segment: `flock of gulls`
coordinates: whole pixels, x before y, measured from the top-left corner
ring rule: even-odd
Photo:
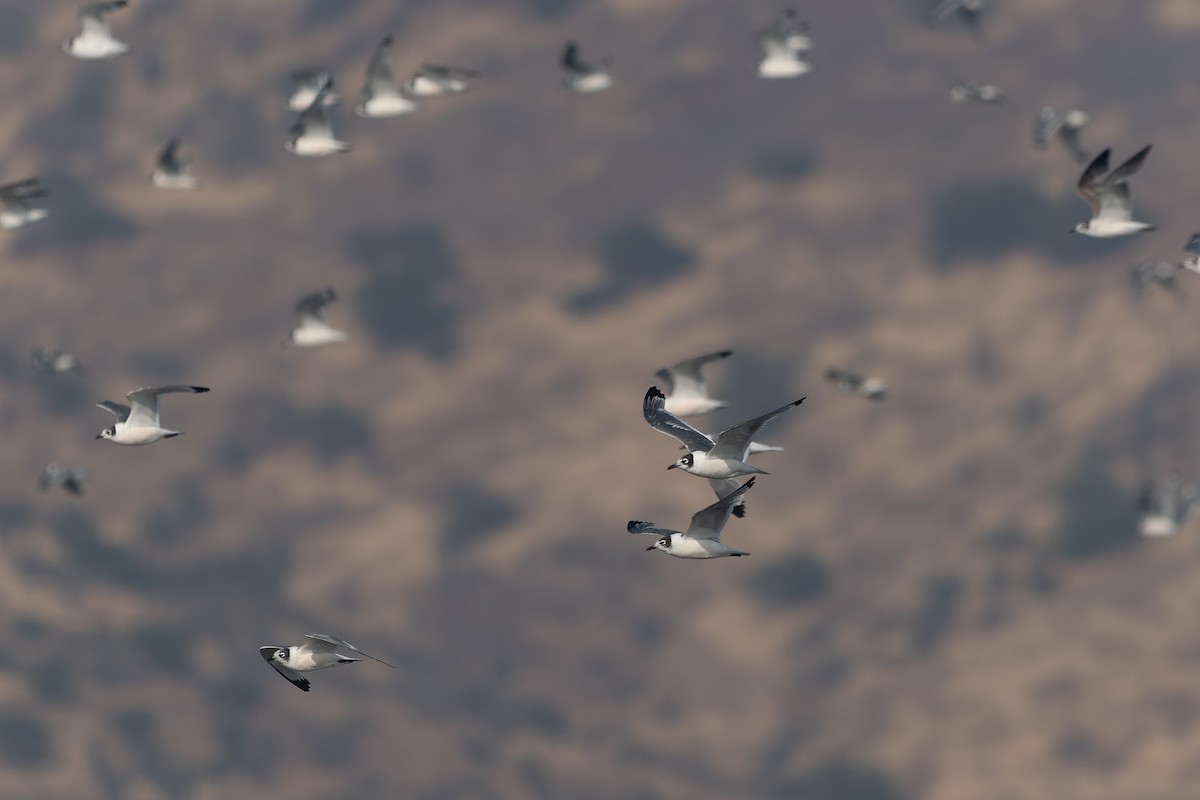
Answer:
[[[648,549],[686,560],[749,556],[720,540],[729,517],[746,517],[746,495],[765,471],[747,462],[751,456],[783,449],[754,440],[764,425],[805,401],[803,397],[716,434],[706,434],[683,419],[705,415],[728,405],[710,396],[701,369],[733,355],[728,350],[692,357],[656,373],[660,385],[651,386],[643,397],[643,417],[650,427],[676,441],[684,453],[666,467],[706,480],[718,500],[694,513],[683,532],[635,519],[628,523],[627,532],[655,536]],[[1092,211],[1072,232],[1105,239],[1155,230],[1153,225],[1134,219],[1130,179],[1141,169],[1152,147],[1147,146],[1110,171],[1108,148],[1091,158],[1080,137],[1091,116],[1081,110],[1044,107],[1035,118],[1034,144],[1042,149],[1057,139],[1077,162],[1087,165],[1078,180],[1078,192]],[[385,35],[370,56],[356,114],[370,119],[410,115],[424,98],[466,93],[480,73],[465,67],[424,64],[403,83],[396,79],[389,59],[393,38]],[[323,157],[345,152],[350,145],[335,136],[329,112],[341,103],[331,71],[318,68],[295,71],[287,107],[298,115],[282,146],[299,157]],[[192,385],[141,387],[127,394],[128,405],[106,400],[97,405],[117,417],[95,437],[126,446],[146,446],[182,433],[162,425],[159,405],[163,394],[206,394],[210,388]],[[371,658],[345,640],[322,634],[307,634],[300,645],[262,645],[261,658],[294,685],[307,693],[311,686],[304,673]],[[810,30],[793,9],[787,9],[758,34],[762,55],[756,74],[766,80],[792,79],[809,73]],[[1159,486],[1147,485],[1138,501],[1143,536],[1165,536],[1175,532],[1196,504],[1200,491],[1172,476]],[[82,32],[62,44],[63,51],[80,60],[111,59],[132,51],[114,35],[107,16],[128,6],[128,0],[85,4],[79,11]],[[330,325],[325,314],[338,295],[329,287],[303,296],[295,303],[296,326],[282,344],[299,348],[316,348],[348,341],[348,335]],[[50,213],[42,201],[48,194],[35,177],[0,186],[0,229],[16,229],[45,219]],[[586,95],[613,87],[612,58],[586,59],[579,43],[568,41],[559,59],[565,89]],[[1157,284],[1178,297],[1176,273],[1180,268],[1200,275],[1200,232],[1185,245],[1190,257],[1182,262],[1151,262],[1134,267],[1134,285],[1144,294]],[[191,191],[200,187],[177,138],[169,140],[158,155],[150,183],[165,191]],[[830,367],[824,377],[841,391],[877,403],[889,395],[882,378]],[[983,0],[942,0],[933,11],[934,23],[958,19],[976,40],[983,41]],[[43,492],[59,486],[74,496],[82,495],[88,475],[82,467],[49,463],[38,480]],[[32,353],[32,368],[48,375],[83,375],[85,366],[71,354],[40,347]],[[959,81],[948,90],[951,102],[1002,106],[1007,98],[999,86]]]

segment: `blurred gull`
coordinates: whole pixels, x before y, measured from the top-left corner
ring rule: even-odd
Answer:
[[[950,101],[954,103],[961,103],[972,102],[978,104],[999,106],[1004,104],[1007,98],[1003,91],[997,86],[989,84],[981,84],[973,81],[965,82],[960,81],[951,85],[948,94]]]
[[[710,398],[701,370],[707,364],[722,360],[732,355],[732,351],[727,350],[698,356],[679,362],[669,367],[658,370],[655,374],[668,387],[665,407],[668,412],[681,417],[701,415],[726,407],[726,402]]]
[[[343,664],[358,662],[362,659],[335,653],[336,648],[346,649],[395,669],[393,665],[365,653],[346,641],[322,634],[305,634],[307,641],[300,645],[284,646],[272,645],[259,647],[260,655],[281,675],[298,688],[306,692],[310,691],[310,682],[299,674],[337,666]]]
[[[467,80],[479,77],[479,73],[473,70],[451,66],[423,64],[402,87],[405,91],[415,96],[435,96],[467,92],[470,87]]]
[[[1195,273],[1200,274],[1200,231],[1192,235],[1184,247],[1184,251],[1191,254],[1183,260],[1180,267]]]
[[[1034,129],[1034,143],[1037,148],[1044,149],[1049,143],[1051,139],[1057,137],[1079,163],[1087,163],[1089,153],[1083,148],[1080,138],[1080,130],[1090,122],[1090,116],[1083,111],[1063,109],[1048,106],[1039,110]]]
[[[348,144],[335,138],[325,112],[325,98],[328,87],[327,83],[318,92],[313,101],[300,115],[289,131],[289,138],[285,144],[285,149],[300,156],[319,157],[344,152],[350,148]]]
[[[1141,513],[1139,524],[1139,533],[1145,537],[1162,537],[1174,534],[1185,523],[1193,508],[1200,493],[1195,485],[1182,486],[1177,475],[1171,475],[1161,486],[1145,485],[1138,501],[1138,508]]]
[[[32,200],[47,197],[47,191],[39,185],[39,178],[28,179],[0,186],[0,230],[12,230],[49,217],[49,210],[35,206]]]
[[[776,410],[721,432],[715,441],[669,412],[665,410],[665,397],[657,387],[651,387],[644,396],[643,409],[644,418],[656,430],[681,441],[689,452],[670,466],[668,470],[678,468],[690,474],[706,478],[722,480],[753,473],[767,473],[745,462],[751,440],[762,426],[789,409],[802,403],[805,398],[801,398]]]
[[[1074,231],[1091,237],[1108,238],[1123,236],[1153,230],[1156,226],[1132,219],[1132,199],[1128,179],[1139,171],[1152,146],[1148,145],[1110,173],[1108,169],[1110,150],[1106,149],[1087,167],[1079,179],[1078,192],[1088,203],[1092,210],[1092,220],[1078,224]]]
[[[933,21],[939,23],[948,19],[952,16],[957,16],[962,20],[968,31],[977,41],[982,42],[984,38],[982,26],[982,15],[985,4],[983,0],[941,0],[933,12]]]
[[[799,19],[796,10],[789,7],[758,36],[764,55],[758,66],[758,75],[763,78],[772,79],[790,78],[809,73],[811,66],[800,58],[801,54],[808,52],[812,46],[807,23]]]
[[[335,343],[348,341],[348,334],[330,327],[326,319],[326,307],[337,299],[337,293],[331,286],[321,291],[304,296],[295,304],[295,310],[298,320],[298,325],[291,333],[288,343],[295,347],[306,348],[313,348]]]
[[[887,389],[885,382],[880,378],[872,376],[864,376],[858,373],[834,368],[828,368],[825,374],[826,379],[836,383],[839,390],[845,393],[855,394],[873,401],[880,401],[886,399]]]
[[[695,513],[686,532],[677,531],[672,529],[655,527],[652,522],[633,520],[627,524],[627,532],[634,534],[650,534],[662,537],[645,550],[658,550],[679,558],[701,559],[748,556],[748,552],[735,550],[720,542],[720,535],[735,504],[754,484],[755,478],[751,477],[746,483],[736,487],[734,491],[715,503]]]
[[[180,140],[176,138],[171,138],[158,155],[155,169],[152,175],[152,183],[159,188],[169,190],[194,190],[197,186],[197,181],[190,173],[189,168],[190,160],[180,156],[179,151]]]
[[[313,102],[324,87],[326,91],[322,97],[323,105],[328,106],[337,104],[340,100],[333,87],[334,83],[331,73],[327,70],[319,68],[296,71],[292,76],[293,90],[287,102],[288,108],[293,111],[300,112],[308,108]]]
[[[607,58],[601,60],[598,65],[591,65],[582,60],[577,42],[570,41],[565,44],[560,60],[560,64],[567,74],[563,81],[566,88],[579,93],[590,93],[604,90],[612,86],[612,78],[607,69],[611,64],[611,59]]]
[[[396,81],[390,63],[390,48],[394,39],[389,35],[384,37],[376,49],[368,66],[363,91],[366,99],[363,104],[356,108],[356,112],[359,116],[375,118],[393,117],[413,112],[417,107],[416,103],[404,95]]]
[[[70,372],[82,376],[85,370],[81,362],[72,354],[50,348],[38,347],[33,349],[31,356],[31,367],[38,372],[57,375]]]
[[[79,59],[88,60],[113,58],[129,51],[129,46],[113,37],[106,15],[110,12],[128,6],[127,0],[113,0],[109,2],[98,2],[85,5],[77,13],[82,26],[82,33],[62,45],[64,51]]]
[[[118,422],[114,425],[106,428],[94,438],[109,440],[121,445],[132,446],[146,445],[163,439],[178,436],[182,432],[161,428],[159,420],[159,396],[168,393],[205,393],[211,391],[205,387],[182,385],[141,388],[127,394],[131,406],[108,401],[98,402],[97,407],[107,410],[117,416]]]
[[[1138,264],[1131,268],[1130,278],[1135,289],[1140,296],[1145,297],[1149,295],[1155,285],[1160,286],[1178,300],[1182,300],[1182,292],[1176,279],[1176,272],[1182,265],[1165,261],[1147,261]]]
[[[83,485],[89,476],[83,468],[75,466],[64,466],[52,461],[45,466],[39,478],[39,488],[45,492],[56,486],[61,485],[65,491],[77,497],[83,495]]]

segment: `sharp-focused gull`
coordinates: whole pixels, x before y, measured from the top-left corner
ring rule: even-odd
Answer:
[[[605,90],[612,85],[613,79],[607,68],[611,65],[611,58],[605,58],[595,65],[583,61],[578,44],[572,40],[565,44],[560,59],[560,65],[566,73],[563,83],[566,88],[579,93],[590,93]]]
[[[169,190],[194,190],[198,184],[196,178],[190,174],[190,159],[183,158],[179,152],[180,140],[176,137],[170,139],[157,156],[156,167],[152,175],[152,183],[159,188]]]
[[[1078,183],[1078,192],[1088,203],[1092,210],[1092,220],[1078,224],[1072,231],[1092,237],[1107,238],[1129,235],[1155,229],[1154,225],[1134,220],[1132,216],[1132,198],[1128,182],[1130,177],[1138,172],[1152,146],[1148,145],[1110,173],[1108,169],[1110,150],[1105,148],[1082,173]]]
[[[733,491],[713,504],[695,513],[686,532],[677,531],[672,529],[655,527],[652,522],[633,520],[627,524],[627,532],[634,534],[651,534],[661,537],[645,550],[658,550],[679,558],[701,559],[748,556],[748,552],[732,549],[720,541],[721,533],[736,503],[754,484],[756,478],[752,477],[740,486],[736,486]]]
[[[800,57],[812,48],[808,23],[800,20],[795,9],[788,8],[759,34],[759,42],[764,53],[758,67],[758,76],[768,79],[780,79],[796,77],[808,73],[812,67]]]
[[[443,65],[423,64],[402,87],[404,91],[415,96],[429,97],[467,92],[470,88],[469,79],[479,78],[479,72],[470,69]]]
[[[347,143],[336,139],[326,113],[325,97],[328,90],[328,82],[317,93],[312,102],[300,115],[289,131],[289,138],[285,144],[285,149],[300,156],[318,157],[347,151],[350,147]]]
[[[129,406],[109,401],[99,402],[97,407],[107,410],[117,416],[118,422],[114,425],[106,428],[94,438],[109,440],[121,445],[132,446],[146,445],[163,439],[178,436],[183,432],[161,428],[159,420],[159,396],[168,393],[205,393],[211,391],[205,387],[182,385],[141,388],[125,395],[130,402]]]
[[[701,369],[707,364],[722,360],[732,355],[732,351],[726,350],[698,356],[681,361],[669,367],[659,369],[655,374],[667,387],[665,407],[668,412],[681,417],[702,415],[726,407],[727,403],[710,397]]]
[[[62,45],[63,50],[76,58],[84,60],[107,59],[129,52],[129,46],[114,37],[106,17],[109,12],[128,6],[127,0],[113,0],[109,2],[98,2],[85,5],[77,13],[82,26],[82,32]]]
[[[324,88],[325,92],[322,96],[323,105],[328,106],[337,104],[341,100],[334,89],[334,82],[332,74],[328,70],[321,68],[313,68],[296,71],[292,76],[293,90],[287,102],[288,108],[293,111],[300,112],[308,108]]]
[[[297,327],[291,332],[288,343],[295,347],[312,348],[347,341],[349,337],[347,333],[331,328],[326,320],[326,307],[337,299],[337,293],[331,286],[321,291],[304,296],[294,305],[298,322]]]
[[[42,492],[46,492],[56,486],[62,486],[65,491],[76,497],[83,495],[83,484],[88,478],[88,473],[82,467],[61,465],[56,462],[50,462],[44,467],[39,479],[38,485]]]
[[[32,200],[47,197],[47,191],[39,185],[39,178],[36,177],[0,186],[0,230],[12,230],[49,217],[49,210],[35,205]]]
[[[285,646],[273,645],[261,646],[259,650],[261,657],[286,679],[298,688],[306,692],[310,691],[310,682],[300,674],[363,660],[336,652],[337,647],[346,649],[395,669],[395,666],[365,653],[346,641],[322,634],[305,634],[307,641],[299,645]]]
[[[384,37],[374,52],[367,68],[363,91],[365,99],[363,104],[356,108],[356,113],[363,117],[380,118],[400,116],[414,111],[417,107],[416,103],[404,95],[394,76],[390,62],[390,49],[393,42],[393,37],[389,35]]]
[[[1080,110],[1063,109],[1047,106],[1039,110],[1034,127],[1034,144],[1039,149],[1044,149],[1054,137],[1060,140],[1076,160],[1080,163],[1087,163],[1089,156],[1087,150],[1083,147],[1080,137],[1080,130],[1090,122],[1090,115]]]
[[[50,348],[38,347],[31,352],[31,367],[38,372],[55,375],[67,373],[71,373],[81,376],[85,373],[85,366],[72,354]]]

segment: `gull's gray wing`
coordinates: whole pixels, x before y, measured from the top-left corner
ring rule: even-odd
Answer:
[[[691,397],[708,398],[708,392],[701,370],[706,364],[725,359],[732,355],[732,351],[726,350],[695,357],[681,361],[667,368],[659,370],[654,374],[668,384],[668,390],[672,397],[686,396]]]
[[[127,423],[132,427],[159,427],[159,416],[158,399],[160,395],[168,393],[204,393],[210,391],[207,387],[184,385],[170,385],[155,387],[146,387],[133,391],[126,395],[131,405],[131,409]]]
[[[1044,107],[1039,111],[1034,128],[1034,142],[1036,147],[1045,148],[1053,137],[1061,130],[1066,118],[1066,111],[1052,107]]]
[[[367,68],[364,94],[369,98],[398,94],[400,90],[393,73],[390,62],[390,48],[393,42],[393,36],[386,35],[375,50]]]
[[[47,491],[63,478],[65,471],[61,466],[53,461],[45,466],[39,478],[38,486],[43,492]]]
[[[1196,254],[1200,254],[1200,232],[1195,232],[1189,239],[1183,248],[1184,252]]]
[[[1108,171],[1109,158],[1111,150],[1106,149],[1097,155],[1081,175],[1077,185],[1077,191],[1085,200],[1092,209],[1093,216],[1099,216],[1101,208],[1101,199],[1099,191],[1104,182],[1104,176]]]
[[[39,180],[37,177],[0,186],[0,206],[10,209],[17,209],[30,210],[32,206],[29,199],[44,197],[48,194],[45,189],[38,185]]]
[[[304,634],[310,641],[304,644],[313,652],[331,652],[337,647],[341,647],[357,653],[365,657],[395,669],[396,667],[387,662],[365,653],[344,640],[322,634],[311,634]]]
[[[125,405],[106,400],[95,404],[100,408],[107,410],[117,416],[119,422],[124,422],[129,418],[131,411],[130,406]]]
[[[933,20],[939,22],[944,20],[963,7],[963,0],[942,0],[934,10],[932,16]]]
[[[1097,189],[1100,201],[1100,210],[1097,216],[1102,217],[1125,219],[1131,218],[1132,208],[1132,199],[1128,179],[1139,171],[1151,147],[1148,145],[1109,174]]]
[[[577,42],[569,41],[564,46],[560,61],[562,67],[571,72],[582,75],[586,75],[594,72],[594,68],[582,60]]]
[[[301,322],[310,319],[314,319],[324,323],[326,319],[325,311],[328,305],[337,299],[337,294],[333,287],[328,287],[322,291],[306,295],[295,303],[295,313]]]
[[[651,522],[632,520],[627,523],[627,532],[633,534],[651,534],[661,536],[666,536],[683,533],[672,529],[657,527]]]
[[[296,122],[292,127],[291,132],[299,136],[325,136],[332,137],[332,129],[325,111],[325,98],[328,92],[328,84],[324,85],[318,92],[313,101],[299,116]]]
[[[281,664],[273,658],[275,652],[283,646],[261,646],[259,649],[261,657],[282,676],[295,686],[305,692],[310,691],[310,682],[295,671]]]
[[[178,174],[183,171],[185,164],[180,158],[178,152],[180,141],[178,137],[174,137],[169,140],[160,153],[158,157],[158,165],[165,172],[172,174]]]
[[[692,517],[686,535],[695,539],[710,539],[719,542],[722,530],[728,519],[733,508],[742,495],[754,485],[755,478],[751,477],[735,491],[729,494],[715,503],[695,513]]]
[[[109,2],[98,2],[87,4],[80,8],[78,16],[82,24],[83,35],[94,36],[98,35],[106,38],[111,36],[111,30],[105,15],[110,12],[127,6],[127,0],[113,0]]]
[[[706,452],[714,447],[714,442],[701,432],[669,412],[665,408],[665,395],[654,385],[646,393],[643,403],[644,418],[654,429],[678,440],[691,452],[699,451]]]
[[[802,403],[807,398],[803,397],[798,400],[758,417],[726,430],[719,434],[714,447],[709,452],[709,456],[724,458],[744,459],[750,442],[761,427],[774,418],[793,407]]]

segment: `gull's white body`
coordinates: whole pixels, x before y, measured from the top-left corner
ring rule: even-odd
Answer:
[[[299,156],[312,157],[320,157],[348,151],[348,144],[335,138],[330,124],[325,112],[325,100],[328,90],[328,83],[318,91],[313,101],[300,115],[289,131],[289,138],[285,145],[285,149]]]
[[[1139,534],[1144,537],[1157,538],[1174,535],[1188,520],[1200,495],[1200,491],[1195,485],[1182,486],[1177,476],[1172,475],[1159,487],[1148,485],[1144,488],[1138,504],[1141,514],[1139,521]]]
[[[598,71],[582,75],[571,75],[564,79],[564,85],[569,89],[578,93],[593,93],[605,90],[611,87],[613,83],[612,76],[605,72]]]
[[[404,91],[415,96],[428,97],[467,92],[470,87],[466,78],[476,76],[473,71],[459,68],[431,65],[424,65],[403,86]]]
[[[365,100],[355,111],[359,116],[371,118],[383,118],[399,116],[410,113],[417,108],[417,104],[403,94],[394,76],[390,63],[390,49],[393,40],[391,36],[386,36],[375,50],[367,69],[363,91]]]
[[[71,354],[49,348],[35,348],[31,355],[31,365],[35,371],[56,375],[70,372],[81,376],[84,371],[83,365],[76,357]]]
[[[131,402],[129,406],[104,400],[96,406],[111,412],[118,418],[118,422],[103,431],[94,438],[103,438],[125,446],[142,446],[179,435],[183,432],[163,428],[160,424],[158,400],[163,393],[204,393],[210,391],[206,387],[179,385],[148,387],[130,392],[126,397]]]
[[[589,64],[581,59],[578,45],[574,42],[568,42],[565,46],[560,61],[560,65],[567,73],[563,81],[563,85],[572,91],[579,93],[592,93],[602,91],[611,87],[613,80],[605,68],[607,64],[607,59],[601,61],[600,66]]]
[[[29,208],[27,209],[8,209],[0,210],[0,230],[13,230],[49,217],[49,210],[40,208]]]
[[[0,186],[0,230],[9,230],[16,229],[48,217],[50,211],[33,205],[33,199],[45,197],[46,192],[39,184],[39,178],[32,178]]]
[[[331,328],[326,319],[326,310],[329,304],[337,299],[337,295],[331,286],[325,290],[302,297],[295,306],[298,323],[296,328],[291,332],[289,343],[297,348],[314,348],[347,341],[349,337],[347,333]]]
[[[811,69],[811,65],[801,58],[801,54],[808,52],[812,46],[812,41],[807,34],[807,25],[800,21],[793,9],[788,9],[759,35],[759,39],[764,55],[758,66],[758,76],[767,79],[783,79],[796,77],[808,73]]]
[[[122,0],[118,2],[103,2],[86,5],[79,11],[79,18],[82,25],[82,32],[71,40],[63,43],[63,50],[74,57],[83,60],[94,60],[112,58],[130,51],[128,45],[118,40],[113,36],[105,15],[110,11],[124,7],[128,4]]]

